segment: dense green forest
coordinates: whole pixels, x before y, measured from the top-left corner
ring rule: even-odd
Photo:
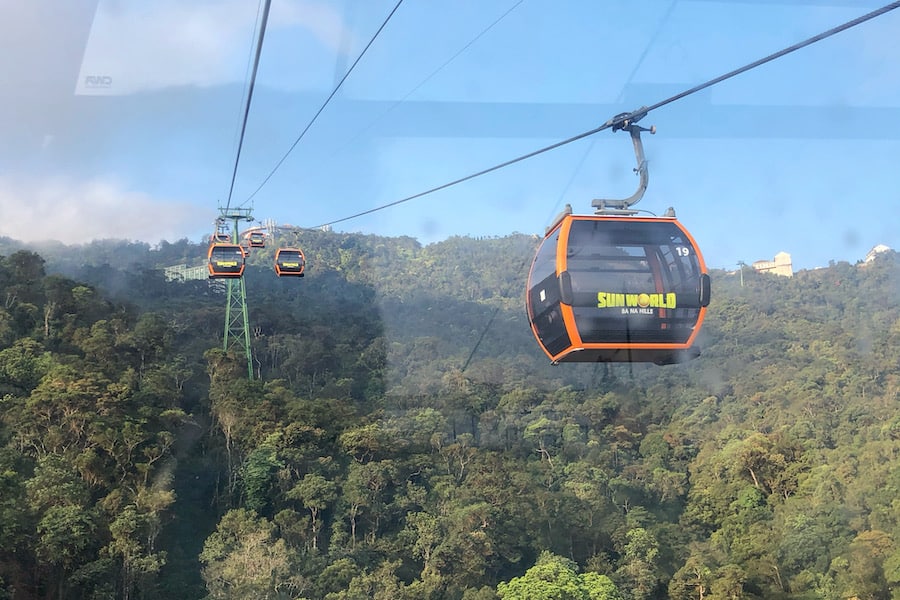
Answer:
[[[538,239],[524,235],[485,239],[455,238],[422,247],[416,240],[312,231],[299,236],[309,262],[306,278],[278,279],[271,270],[272,246],[252,254],[246,275],[255,378],[247,379],[246,360],[221,351],[225,298],[215,282],[166,282],[160,267],[181,263],[202,264],[205,248],[185,240],[157,245],[109,241],[72,247],[0,241],[0,599],[302,598],[329,600],[575,600],[900,599],[900,309],[900,259],[891,251],[866,264],[839,263],[787,277],[713,271],[713,298],[700,339],[701,357],[684,365],[550,365],[531,335],[524,312],[524,281]]]

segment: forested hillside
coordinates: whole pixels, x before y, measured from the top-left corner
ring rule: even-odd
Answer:
[[[13,240],[0,241],[0,599],[209,598],[508,600],[551,598],[645,600],[900,598],[900,413],[900,261],[892,251],[865,265],[836,264],[792,277],[713,272],[713,298],[701,336],[702,356],[683,365],[550,365],[531,335],[524,313],[524,283],[537,240],[525,234],[493,239],[454,238],[424,247],[412,239],[306,231],[299,239],[308,259],[307,277],[284,281],[271,273],[272,246],[252,254],[246,275],[255,379],[247,380],[246,360],[221,352],[225,297],[206,281],[166,282],[159,267],[202,260],[206,248],[184,241],[155,247],[119,242],[25,248]]]

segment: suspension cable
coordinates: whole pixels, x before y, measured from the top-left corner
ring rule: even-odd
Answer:
[[[229,191],[226,203],[226,213],[230,208],[231,202],[245,134],[256,79],[269,12],[271,4],[271,0],[266,0],[262,15],[252,71],[250,78],[249,83],[239,139]]]
[[[484,28],[474,37],[399,99],[395,101],[365,127],[359,131],[342,146],[336,152],[353,143],[385,117],[402,104],[411,96],[461,55],[476,43],[503,20],[519,6],[525,1],[519,0]]]
[[[341,79],[293,143],[258,186],[248,197],[243,204],[248,202],[263,188],[292,152],[333,98],[354,69],[375,41],[381,32],[401,5],[403,0],[399,0],[394,7]]]
[[[643,108],[628,116],[637,117],[642,116],[648,112],[695,93],[738,75],[832,36],[900,7],[900,1],[896,1],[883,7],[840,25],[760,59],[689,89],[648,107]],[[619,123],[624,122],[627,118],[619,121]]]
[[[618,114],[607,121],[601,126],[493,166],[398,200],[315,226],[321,228],[353,219],[396,206],[454,186],[556,149],[600,132],[609,128],[617,129],[630,122],[635,122],[646,116],[649,112],[755,68],[868,21],[900,7],[900,0],[898,0],[857,18],[790,46],[779,51],[672,96],[652,105],[643,107],[631,112]]]

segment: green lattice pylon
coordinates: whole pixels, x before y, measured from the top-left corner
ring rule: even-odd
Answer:
[[[249,380],[253,378],[253,372],[248,313],[246,298],[246,289],[244,277],[226,279],[227,293],[223,347],[226,354],[230,350],[234,350],[238,354],[242,352],[246,355]],[[221,218],[232,221],[232,237],[233,243],[240,243],[238,224],[240,220],[251,221],[250,209],[233,208],[228,210],[221,209]]]

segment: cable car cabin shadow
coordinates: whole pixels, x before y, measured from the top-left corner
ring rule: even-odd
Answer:
[[[675,218],[568,214],[550,230],[537,252],[529,276],[526,300],[528,316],[535,337],[552,362],[649,362],[664,364],[684,362],[700,355],[694,341],[701,327],[710,295],[709,278],[701,255],[693,238]]]
[[[221,278],[238,278],[242,277],[245,269],[246,253],[243,247],[237,244],[225,243],[214,243],[209,246],[208,255],[208,270],[210,279]]]

